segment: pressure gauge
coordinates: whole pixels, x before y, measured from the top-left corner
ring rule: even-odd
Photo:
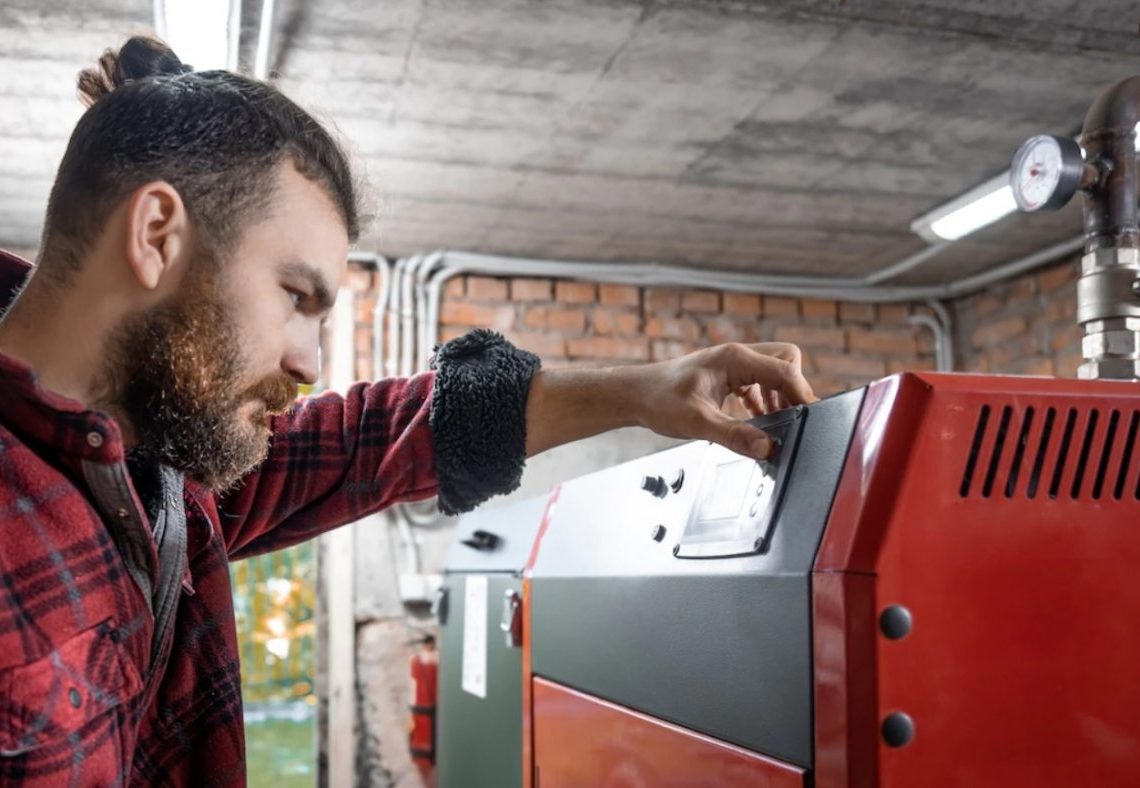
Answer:
[[[1040,135],[1031,138],[1022,145],[1014,156],[1011,168],[1011,188],[1018,207],[1023,211],[1056,210],[1068,203],[1080,186],[1084,167],[1080,146],[1072,139],[1047,135]]]

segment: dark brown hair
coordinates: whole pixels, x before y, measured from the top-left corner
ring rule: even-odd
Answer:
[[[135,190],[149,181],[164,180],[179,191],[198,237],[218,256],[230,251],[253,215],[268,208],[275,191],[277,166],[288,157],[303,175],[324,188],[339,212],[352,242],[359,236],[357,194],[348,160],[340,146],[317,120],[270,84],[227,71],[192,72],[161,40],[136,35],[117,51],[106,50],[95,67],[80,72],[77,83],[81,98],[89,107],[74,129],[50,194],[40,259],[73,271],[115,208]]]

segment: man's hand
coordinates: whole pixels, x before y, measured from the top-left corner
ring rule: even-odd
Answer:
[[[728,344],[705,349],[673,360],[644,365],[592,370],[545,370],[534,377],[527,406],[527,455],[533,455],[551,447],[619,427],[639,425],[670,437],[711,440],[742,454],[764,460],[771,451],[771,442],[761,430],[724,412],[722,406],[729,397],[737,396],[750,414],[759,415],[793,405],[814,402],[816,398],[802,373],[800,351],[796,346],[782,343],[762,343],[750,345]]]

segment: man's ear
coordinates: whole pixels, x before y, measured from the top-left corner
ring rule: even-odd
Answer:
[[[130,269],[141,286],[148,290],[155,290],[172,276],[177,276],[184,252],[190,248],[190,228],[187,213],[181,197],[172,185],[164,181],[154,181],[141,186],[133,192],[127,204],[126,221],[126,258]]]

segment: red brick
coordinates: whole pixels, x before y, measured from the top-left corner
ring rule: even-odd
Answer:
[[[1010,365],[1010,371],[1014,374],[1027,375],[1050,376],[1054,376],[1054,365],[1051,358],[1043,357],[1032,357],[1019,359]]]
[[[626,306],[639,307],[641,302],[640,289],[634,286],[607,284],[599,284],[599,302],[605,306]]]
[[[548,327],[547,318],[549,307],[542,305],[528,305],[523,308],[522,312],[521,325],[527,329],[538,330],[544,330]]]
[[[838,328],[831,328],[795,325],[777,327],[774,337],[776,341],[787,342],[808,347],[822,348],[837,351],[842,351],[844,347],[844,331]]]
[[[566,340],[560,335],[542,332],[504,332],[507,339],[520,348],[534,353],[544,359],[561,358],[566,357]]]
[[[981,347],[992,346],[1023,334],[1027,329],[1027,324],[1024,317],[1016,316],[1011,316],[992,323],[983,324],[975,329],[971,336],[971,342],[974,347]]]
[[[849,329],[847,333],[848,337],[848,350],[853,351],[862,351],[886,355],[911,357],[915,355],[917,349],[914,332],[907,329],[887,329],[882,328],[871,331]]]
[[[1066,263],[1044,270],[1036,275],[1036,279],[1038,291],[1043,294],[1049,294],[1062,289],[1076,281],[1078,272],[1076,265],[1072,263]]]
[[[908,371],[912,372],[931,371],[936,371],[936,365],[935,359],[927,357],[902,360],[889,360],[887,363],[887,374],[894,374]]]
[[[695,312],[716,313],[720,311],[720,298],[717,292],[705,290],[689,290],[682,295],[682,312]]]
[[[727,315],[734,315],[757,316],[760,312],[760,296],[744,293],[725,292],[722,297],[722,312]]]
[[[773,296],[765,296],[763,300],[763,315],[770,317],[794,317],[799,315],[799,301],[795,299]]]
[[[1076,378],[1078,369],[1084,362],[1083,356],[1078,353],[1076,354],[1066,354],[1057,358],[1055,364],[1055,373],[1058,378]]]
[[[694,342],[700,338],[701,329],[698,323],[690,317],[666,318],[652,316],[647,319],[645,326],[645,333],[648,337],[655,338],[678,339]]]
[[[356,319],[357,323],[362,323],[371,326],[376,305],[376,299],[374,295],[370,297],[358,297],[355,301]]]
[[[508,286],[505,280],[486,277],[473,277],[468,278],[466,288],[468,299],[483,301],[504,301],[508,299]]]
[[[886,375],[887,369],[885,361],[856,356],[852,356],[837,354],[816,354],[814,358],[815,367],[823,374],[838,376],[851,376],[865,383]]]
[[[882,324],[900,324],[905,323],[910,314],[910,309],[908,304],[883,304],[878,306],[878,322]]]
[[[462,299],[465,295],[465,278],[460,276],[454,276],[447,281],[442,291],[442,296],[444,300]]]
[[[586,338],[574,339],[568,341],[569,353],[570,358],[592,358],[637,361],[647,361],[649,357],[649,344],[647,340],[639,339],[595,336]]]
[[[670,316],[679,313],[681,300],[680,291],[673,289],[660,289],[650,288],[645,291],[646,307],[646,313],[661,316]]]
[[[549,308],[547,315],[547,327],[553,331],[557,331],[567,334],[580,334],[584,333],[586,322],[585,311],[581,309]]]
[[[844,322],[873,323],[875,319],[875,305],[868,303],[844,302],[839,304],[839,314],[840,320]]]
[[[830,300],[808,299],[801,300],[801,307],[802,313],[805,318],[818,318],[834,320],[837,315],[837,302]]]
[[[759,325],[756,320],[746,320],[726,318],[717,318],[706,325],[706,334],[710,343],[719,344],[730,342],[737,342],[754,343],[759,341],[760,336]]]
[[[375,286],[375,272],[370,269],[354,264],[349,264],[346,275],[346,286],[356,292],[365,292],[373,290]]]
[[[1000,310],[1003,305],[1002,300],[993,295],[986,294],[969,299],[966,303],[966,310],[978,318],[983,318],[991,316]]]
[[[1075,353],[1080,353],[1083,333],[1075,323],[1071,325],[1056,331],[1052,335],[1050,341],[1050,349],[1054,352],[1059,352],[1069,350]]]
[[[462,302],[445,302],[441,309],[440,322],[446,324],[488,328],[501,331],[510,328],[514,321],[515,310],[512,305],[492,306],[485,306]]]
[[[641,318],[639,313],[630,311],[622,311],[598,309],[592,313],[592,323],[596,334],[603,335],[618,335],[635,336],[641,333]]]
[[[596,285],[589,283],[559,280],[555,286],[555,297],[557,301],[567,303],[594,303],[596,299]]]
[[[843,392],[849,388],[837,379],[829,376],[814,376],[808,381],[817,396],[824,397]]]
[[[1043,314],[1050,322],[1059,321],[1071,322],[1075,324],[1076,318],[1076,298],[1056,298],[1048,303],[1045,307]]]
[[[683,342],[667,340],[656,340],[651,343],[651,357],[654,361],[671,359],[685,355],[697,349],[695,344]]]
[[[551,280],[531,278],[517,278],[510,281],[510,287],[511,299],[515,301],[551,301],[553,288]]]
[[[1024,302],[1035,294],[1035,281],[1033,277],[1023,276],[1009,285],[1007,293],[1007,302],[1012,303]]]
[[[358,327],[355,332],[354,339],[354,345],[356,353],[361,354],[365,354],[370,353],[372,346],[372,335],[369,329]]]
[[[917,332],[915,336],[916,346],[917,351],[921,354],[931,354],[935,352],[935,336],[933,332],[925,327],[921,327]]]
[[[465,335],[471,330],[468,327],[442,326],[439,331],[439,341],[443,343]]]

